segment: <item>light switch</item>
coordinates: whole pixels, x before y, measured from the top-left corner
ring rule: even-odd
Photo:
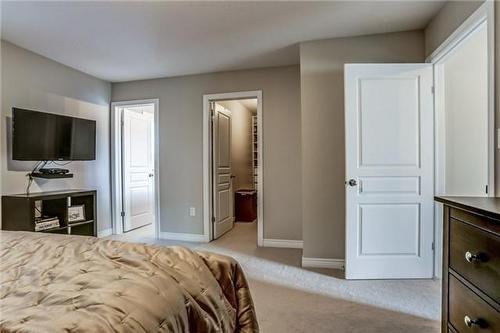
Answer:
[[[189,210],[189,215],[192,217],[196,216],[196,211],[195,207],[190,207]]]

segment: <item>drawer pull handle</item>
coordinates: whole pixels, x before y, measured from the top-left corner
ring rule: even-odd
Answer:
[[[476,262],[481,262],[482,260],[482,255],[480,254],[474,254],[469,251],[468,250],[465,254],[465,258],[467,262],[471,263]]]
[[[471,328],[474,327],[484,328],[488,327],[488,326],[484,320],[480,319],[472,319],[467,314],[464,318],[464,323],[465,321],[466,326]]]

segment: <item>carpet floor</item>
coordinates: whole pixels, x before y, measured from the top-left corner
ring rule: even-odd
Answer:
[[[195,249],[215,252],[231,256],[239,261],[248,278],[257,313],[260,328],[263,333],[320,332],[356,333],[360,332],[401,333],[440,333],[440,282],[433,280],[366,280],[350,281],[343,279],[343,272],[338,270],[320,269],[305,269],[301,267],[302,249],[260,248],[256,246],[256,223],[236,223],[235,228],[220,238],[210,243],[194,243],[159,240],[154,239],[152,229],[148,232],[141,230],[121,235],[110,236],[109,238],[124,241],[150,243],[168,245],[182,245]]]

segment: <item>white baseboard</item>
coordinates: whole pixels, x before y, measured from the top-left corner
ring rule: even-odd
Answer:
[[[303,241],[301,240],[292,240],[272,239],[263,239],[262,246],[265,247],[287,248],[297,248],[302,249],[303,247]]]
[[[344,270],[345,266],[345,262],[344,259],[340,259],[318,258],[312,258],[302,257],[302,267],[319,268],[340,269]]]
[[[181,233],[165,232],[160,232],[159,237],[160,239],[171,240],[183,241],[192,242],[208,242],[204,234],[199,234]]]
[[[97,237],[101,238],[106,237],[112,235],[113,231],[112,227],[107,229],[101,230],[97,232]]]

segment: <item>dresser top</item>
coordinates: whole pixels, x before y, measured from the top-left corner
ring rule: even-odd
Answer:
[[[24,193],[20,194],[4,195],[1,197],[27,198],[38,198],[50,196],[62,196],[66,195],[68,196],[78,194],[88,194],[96,192],[95,190],[83,189],[70,189],[68,190],[59,190],[53,191],[37,192],[33,192],[28,194]]]
[[[449,196],[436,196],[435,200],[450,206],[466,210],[475,213],[489,217],[495,219],[500,220],[500,197],[471,197]]]

